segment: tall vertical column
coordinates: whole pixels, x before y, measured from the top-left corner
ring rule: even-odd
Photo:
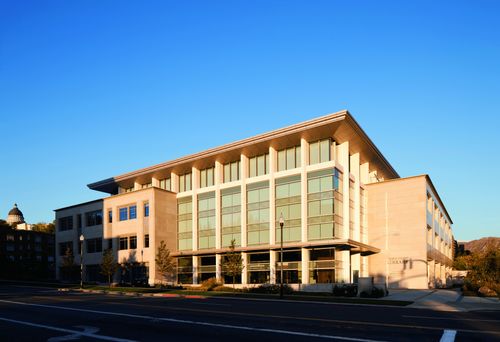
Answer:
[[[309,145],[307,141],[303,138],[301,138],[301,192],[301,242],[308,242],[308,225],[307,223],[308,215],[307,208],[308,210],[307,191],[308,191],[307,186],[307,165],[309,165]]]
[[[352,238],[356,241],[361,241],[361,232],[360,223],[361,219],[360,210],[360,157],[359,153],[354,153],[350,158],[350,172],[354,177],[354,218],[352,218],[354,223],[354,230]],[[355,271],[358,271],[358,276],[361,276],[361,255],[360,253],[351,256],[351,279],[355,280],[354,277]]]
[[[275,193],[275,184],[274,173],[276,169],[277,155],[276,151],[273,147],[269,147],[269,159],[270,163],[269,168],[269,173],[270,177],[269,182],[269,216],[270,223],[269,227],[270,245],[276,244],[276,224],[277,216],[276,218]]]
[[[309,249],[305,248],[301,248],[301,274],[302,276],[301,283],[306,285],[309,284],[309,269],[310,253]]]
[[[171,191],[177,193],[179,192],[179,176],[177,174],[173,173],[171,173]]]
[[[246,248],[247,244],[247,199],[246,184],[246,180],[248,176],[248,159],[246,155],[241,154],[240,158],[241,168],[242,168],[241,173],[241,246]],[[246,270],[245,273],[246,275]]]
[[[221,254],[216,254],[216,276],[217,282],[222,283],[223,281],[223,274],[222,265],[223,255]]]
[[[349,174],[350,173],[349,166],[349,143],[347,141],[337,146],[337,159],[344,169],[343,176],[343,229],[341,238],[345,239],[349,238],[350,210],[349,205],[349,183],[350,179]],[[342,271],[338,273],[342,281],[347,282],[351,282],[351,264],[350,251],[340,250],[335,252],[336,259],[342,262]]]
[[[199,258],[196,256],[192,256],[193,272],[193,284],[199,284]]]
[[[138,182],[136,180],[134,183],[134,190],[140,190],[142,186],[143,185]]]
[[[158,178],[154,177],[152,177],[152,186],[155,187],[160,187],[160,182]]]
[[[222,180],[221,176],[222,166],[220,162],[216,161],[215,166],[214,174],[215,196],[215,211],[216,235],[215,239],[216,239],[215,243],[216,249],[220,249],[221,247],[222,234],[221,227],[222,226],[221,221],[222,216],[221,213],[221,194],[220,185]]]
[[[279,268],[277,264],[278,258],[278,253],[280,252],[273,250],[271,250],[270,253],[270,283],[272,284],[276,284],[277,278],[276,274],[279,272]]]
[[[248,255],[246,252],[242,252],[242,261],[243,265],[241,277],[242,283],[242,285],[244,285],[248,284]]]

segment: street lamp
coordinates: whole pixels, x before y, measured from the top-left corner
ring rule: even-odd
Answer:
[[[281,212],[279,220],[279,224],[281,229],[280,250],[280,262],[281,260],[280,269],[280,299],[284,298],[283,297],[283,232],[284,220],[282,212]]]
[[[82,290],[83,286],[83,245],[84,239],[85,239],[83,234],[81,234],[79,238],[80,242],[80,287]]]

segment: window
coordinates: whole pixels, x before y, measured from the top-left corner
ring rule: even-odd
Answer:
[[[14,241],[15,239],[14,235],[10,234],[9,233],[6,237],[6,240],[9,241]]]
[[[144,189],[152,187],[152,183],[151,182],[149,183],[141,184],[141,189]]]
[[[59,231],[64,231],[73,229],[73,216],[69,216],[65,217],[59,218]]]
[[[94,239],[89,239],[85,240],[86,242],[86,252],[89,253],[93,253],[102,252],[102,238],[92,238]]]
[[[149,234],[145,234],[144,237],[144,248],[149,248]]]
[[[264,244],[269,243],[269,183],[267,182],[261,182],[248,185],[247,190],[247,239],[248,245]]]
[[[126,207],[124,208],[120,208],[119,211],[119,217],[120,221],[123,221],[128,219],[128,208]]]
[[[119,240],[119,248],[120,250],[124,250],[128,249],[128,237],[120,237]]]
[[[94,211],[85,213],[86,225],[87,227],[92,226],[98,225],[102,224],[102,210],[96,210],[98,211]]]
[[[106,249],[113,249],[113,239],[106,239]]]
[[[337,169],[327,169],[308,174],[308,240],[331,239],[340,236],[342,229],[342,175]]]
[[[215,192],[211,192],[207,193],[201,194],[198,197],[198,248],[201,249],[215,248],[215,227],[216,223],[215,214]]]
[[[125,188],[124,187],[124,192],[126,193],[134,191],[134,186],[129,187]]]
[[[278,151],[278,171],[290,170],[301,166],[301,147],[299,146],[289,148]]]
[[[240,180],[239,168],[240,170],[240,161],[236,161],[234,162],[228,163],[224,165],[223,174],[224,172],[223,179],[224,183]]]
[[[301,177],[299,175],[278,179],[276,181],[276,209],[275,213],[276,223],[276,242],[281,242],[281,228],[279,224],[280,215],[282,214],[285,221],[283,229],[283,242],[294,242],[301,241]]]
[[[215,168],[213,167],[212,167],[200,171],[200,188],[209,187],[214,185],[214,172]]]
[[[192,175],[191,173],[187,173],[187,174],[179,176],[179,192],[190,191],[192,188],[191,183]]]
[[[130,249],[137,249],[137,236],[131,236],[130,235],[129,240]]]
[[[112,210],[110,210],[112,209],[108,210],[108,223],[112,223],[112,215],[113,217],[112,213]]]
[[[331,160],[331,139],[326,139],[310,143],[309,147],[310,165],[314,164],[326,162]]]
[[[177,209],[178,214],[177,218],[178,226],[178,246],[179,250],[192,250],[192,197],[185,197],[183,198],[179,198],[177,203],[178,211]]]
[[[145,203],[144,206],[144,215],[145,217],[149,217],[149,203]]]
[[[135,205],[129,207],[129,219],[136,219],[137,215],[136,209],[137,211],[137,209]]]
[[[170,178],[167,178],[159,180],[160,188],[166,190],[171,191],[171,180]]]
[[[227,247],[231,245],[231,242],[234,238],[236,247],[241,245],[241,190],[239,186],[234,188],[226,189],[221,190],[221,225],[222,243],[222,247]]]
[[[254,177],[264,175],[269,173],[270,164],[269,159],[269,154],[262,154],[264,155],[257,156],[250,158],[249,159],[249,177]]]

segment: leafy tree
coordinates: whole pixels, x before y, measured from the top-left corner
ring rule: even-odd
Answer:
[[[174,258],[170,254],[170,252],[165,243],[162,239],[158,248],[155,260],[157,272],[162,276],[164,280],[167,280],[169,276],[173,275],[175,271],[176,264]],[[163,281],[162,284],[163,286]]]
[[[500,248],[490,248],[486,252],[480,253],[472,253],[469,255],[459,257],[455,262],[455,266],[460,267],[468,271],[467,275],[464,281],[465,289],[474,291],[478,291],[481,287],[485,286],[495,291],[500,295]]]
[[[0,227],[7,228],[11,228],[11,227],[5,220],[1,219],[0,220]]]
[[[65,278],[72,278],[74,274],[75,268],[74,258],[72,248],[68,247],[65,252],[64,256],[62,258],[62,262],[61,267]]]
[[[236,245],[235,239],[232,239],[231,244],[229,248],[230,250],[225,256],[222,262],[222,269],[225,275],[232,277],[233,283],[233,291],[235,286],[235,280],[238,275],[240,275],[244,267],[243,262],[242,256],[239,252],[235,252],[235,243]]]
[[[51,234],[54,234],[55,232],[55,225],[54,223],[50,223],[40,222],[32,225],[32,230],[35,231],[43,232]]]
[[[104,251],[101,264],[100,266],[101,268],[101,274],[102,274],[107,277],[109,287],[111,287],[111,281],[114,274],[115,274],[119,267],[118,263],[115,261],[112,249],[108,249]]]

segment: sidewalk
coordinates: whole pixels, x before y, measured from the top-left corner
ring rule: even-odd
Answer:
[[[460,290],[446,289],[432,289],[428,290],[390,290],[390,294],[384,299],[391,300],[401,300],[414,301],[414,303],[408,306],[412,308],[427,309],[439,311],[452,311],[459,312],[481,310],[500,310],[500,302],[498,298],[472,297],[462,296]]]

